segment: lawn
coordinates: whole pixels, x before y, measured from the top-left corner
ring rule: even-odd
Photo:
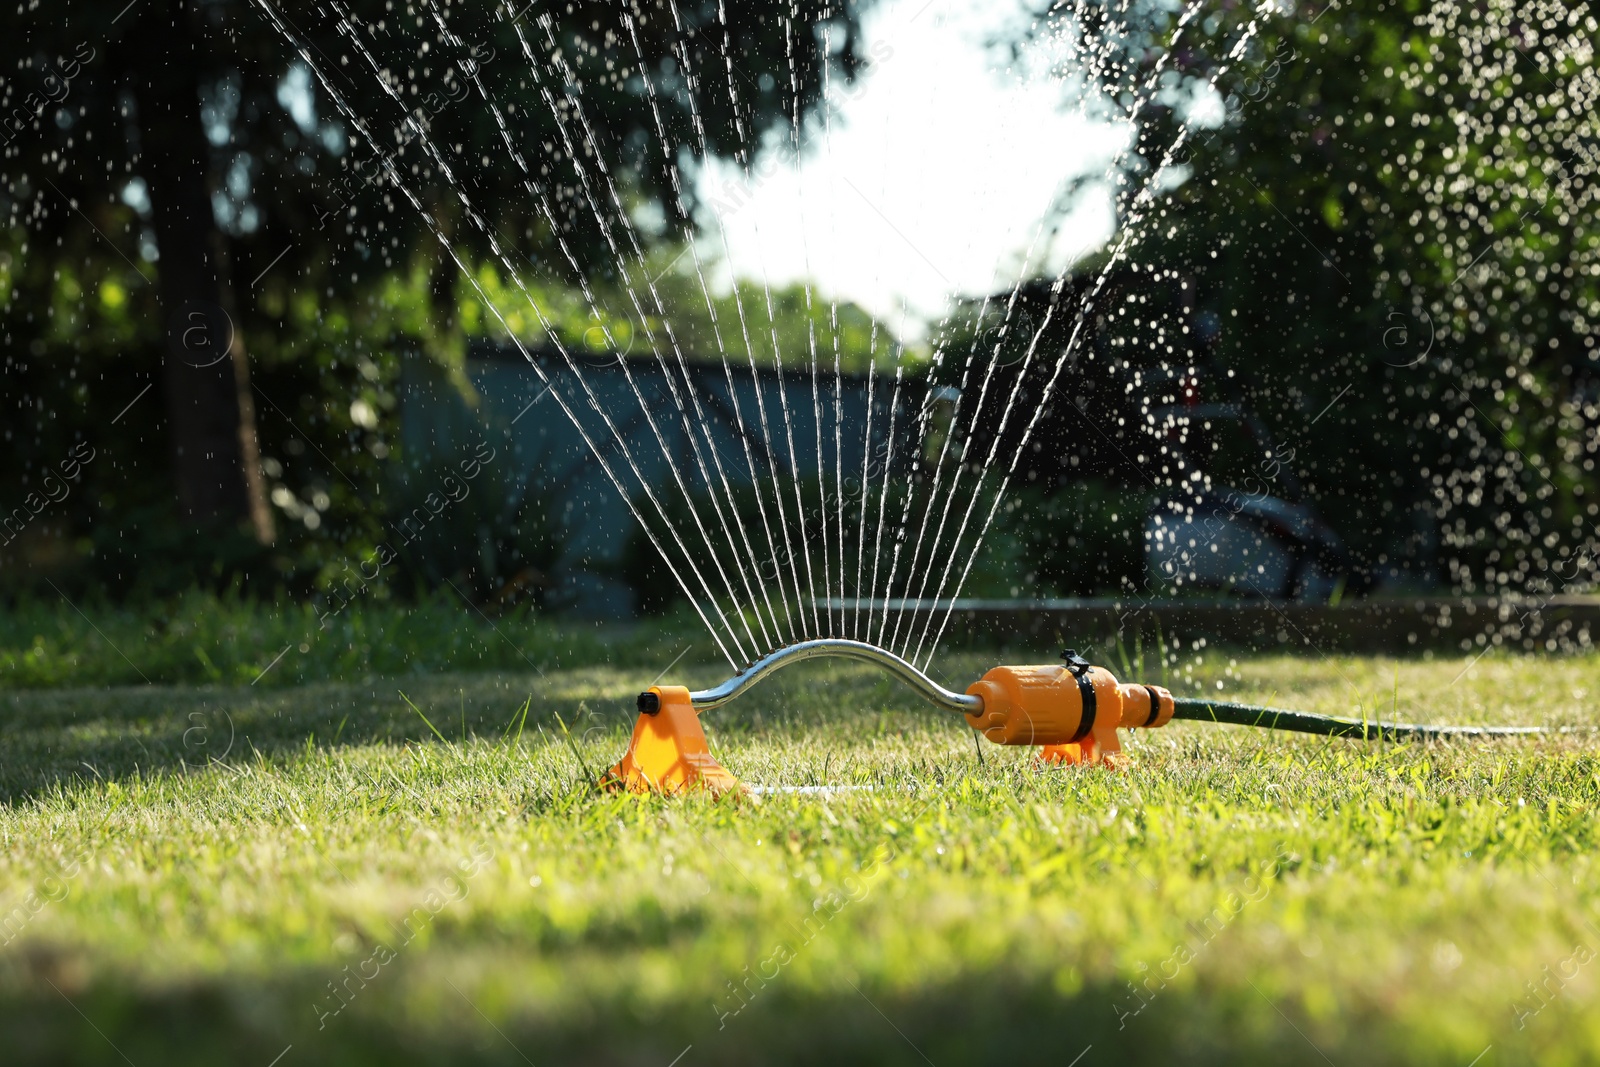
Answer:
[[[597,794],[590,781],[624,749],[634,696],[690,640],[603,641],[584,664],[255,685],[238,682],[0,691],[0,939],[0,1030],[7,1064],[635,1064],[640,1065],[1061,1063],[1575,1064],[1600,1062],[1600,875],[1596,862],[1597,739],[1585,731],[1531,741],[1389,746],[1185,723],[1133,736],[1134,766],[1123,773],[1035,767],[1026,750],[979,746],[961,722],[922,706],[869,667],[807,663],[706,719],[715,752],[748,784],[830,789],[768,793],[739,803]],[[1459,659],[1292,658],[1211,651],[1172,687],[1315,711],[1455,722],[1593,723],[1600,657]],[[725,676],[695,648],[664,680],[703,685]],[[964,650],[938,663],[948,685],[971,679],[996,658]]]

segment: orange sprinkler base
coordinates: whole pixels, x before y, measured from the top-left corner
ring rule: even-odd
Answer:
[[[626,755],[601,778],[600,786],[606,789],[680,794],[702,789],[714,796],[744,793],[744,786],[712,756],[687,688],[680,686],[656,686],[639,696],[639,715]]]
[[[1105,754],[1101,753],[1093,740],[1084,742],[1041,746],[1036,755],[1037,761],[1045,763],[1075,765],[1101,763]]]

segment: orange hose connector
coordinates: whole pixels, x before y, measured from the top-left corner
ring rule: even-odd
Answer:
[[[1172,719],[1176,706],[1172,694],[1162,687],[1120,683],[1106,668],[1092,666],[1069,650],[1064,665],[999,666],[992,669],[966,691],[982,699],[982,709],[965,715],[969,724],[994,744],[1041,746],[1038,758],[1044,762],[1117,765],[1122,759],[1118,728],[1160,728]]]

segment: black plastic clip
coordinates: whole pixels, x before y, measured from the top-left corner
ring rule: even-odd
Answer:
[[[1091,669],[1092,664],[1075,650],[1069,648],[1062,651],[1061,656],[1068,671],[1076,677],[1081,677]]]

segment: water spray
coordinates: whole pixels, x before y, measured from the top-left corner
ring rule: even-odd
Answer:
[[[702,788],[717,796],[744,788],[711,754],[698,715],[727,704],[786,666],[818,658],[842,658],[870,663],[884,670],[937,708],[962,715],[970,727],[994,744],[1037,747],[1040,762],[1117,768],[1124,762],[1118,729],[1158,729],[1177,719],[1232,724],[1326,736],[1401,741],[1536,735],[1545,731],[1529,726],[1483,727],[1374,722],[1204,699],[1177,697],[1162,686],[1121,682],[1106,668],[1093,665],[1072,649],[1064,650],[1061,664],[996,666],[961,694],[944,688],[908,661],[874,644],[844,639],[815,639],[792,644],[768,654],[715,688],[695,692],[681,686],[653,686],[638,696],[638,717],[627,753],[601,780],[606,788],[674,794]]]

